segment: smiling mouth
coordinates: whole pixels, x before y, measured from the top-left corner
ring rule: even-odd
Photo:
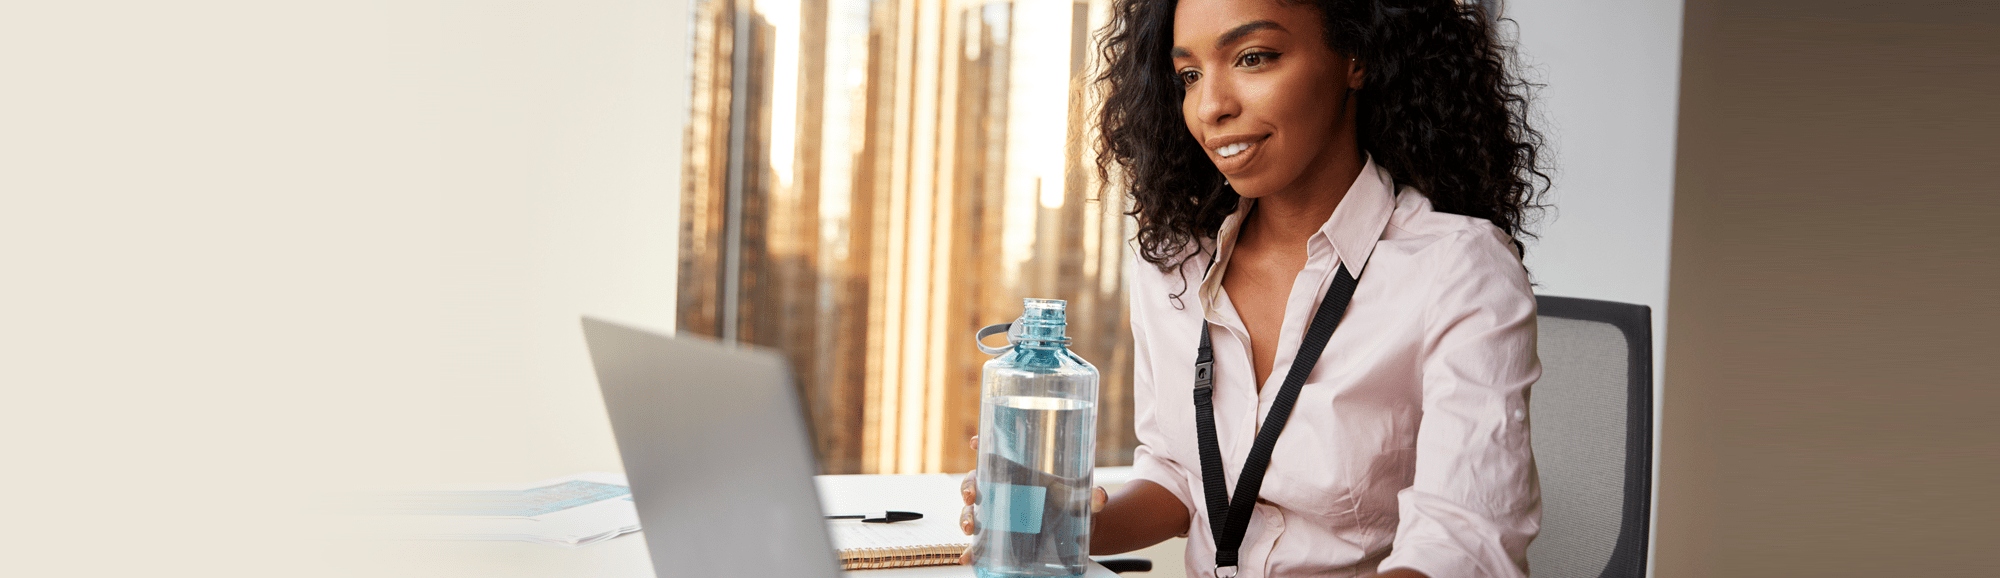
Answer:
[[[1215,149],[1216,154],[1221,157],[1226,158],[1232,157],[1243,152],[1251,147],[1251,143],[1236,143]]]

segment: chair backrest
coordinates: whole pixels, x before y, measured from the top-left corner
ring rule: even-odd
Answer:
[[[1540,535],[1528,548],[1529,570],[1535,578],[1640,578],[1645,576],[1650,507],[1652,403],[1652,356],[1650,308],[1642,305],[1563,297],[1537,296],[1539,353],[1544,374],[1530,391],[1532,442],[1542,489],[1543,517]]]

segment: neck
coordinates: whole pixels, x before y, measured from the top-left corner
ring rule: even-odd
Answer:
[[[1293,247],[1303,250],[1306,240],[1320,229],[1332,215],[1360,173],[1364,163],[1359,154],[1342,157],[1343,162],[1328,163],[1319,178],[1303,180],[1310,185],[1300,186],[1258,200],[1257,205],[1247,219],[1243,233],[1256,235],[1257,241]]]

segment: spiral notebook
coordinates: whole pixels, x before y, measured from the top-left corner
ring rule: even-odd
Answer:
[[[828,528],[843,570],[871,569],[956,564],[959,555],[971,546],[972,537],[962,533],[957,524],[963,504],[959,491],[962,474],[923,474],[917,475],[815,476],[823,510],[829,515],[854,514],[894,510],[921,512],[923,519],[891,523],[865,523],[858,520],[827,520]]]

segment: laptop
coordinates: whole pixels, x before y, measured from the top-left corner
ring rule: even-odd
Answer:
[[[586,316],[582,324],[656,576],[743,576],[836,577],[840,573],[812,477],[817,471],[800,404],[786,362],[773,352],[747,346],[728,346],[697,338],[685,338]]]

